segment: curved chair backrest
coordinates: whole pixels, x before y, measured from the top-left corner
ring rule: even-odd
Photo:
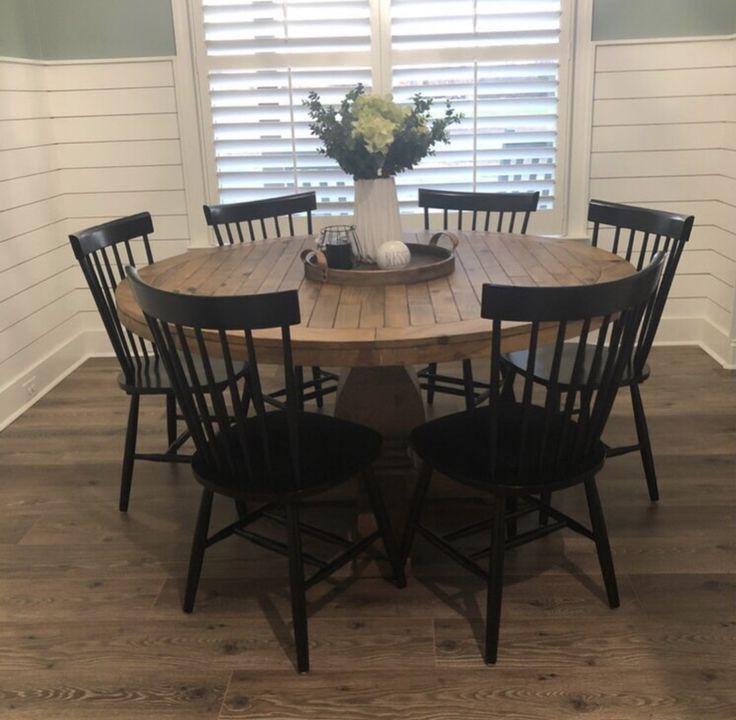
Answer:
[[[689,239],[695,218],[663,211],[595,200],[590,200],[587,220],[593,224],[592,245],[608,250],[623,257],[640,270],[659,252],[668,253],[657,292],[645,316],[640,329],[634,361],[634,369],[640,373],[646,361],[660,321],[666,300],[676,272],[685,244]]]
[[[218,245],[233,244],[237,241],[241,242],[295,234],[293,217],[297,214],[306,213],[307,225],[307,233],[312,235],[312,211],[316,210],[316,196],[314,191],[297,194],[238,203],[214,205],[204,205],[203,209],[207,224],[213,227]],[[279,217],[288,227],[288,232],[283,232]]]
[[[290,326],[300,323],[298,294],[295,290],[246,296],[192,296],[160,290],[144,283],[134,268],[128,268],[128,278],[137,301],[142,309],[173,386],[174,391],[200,458],[206,467],[235,482],[248,484],[278,482],[278,476],[268,477],[273,468],[283,469],[286,462],[298,487],[300,475],[300,449],[297,428],[299,399],[292,356]],[[253,331],[271,328],[279,329],[286,394],[284,403],[269,396],[262,391]],[[265,418],[268,405],[285,411],[288,448],[275,439]],[[212,365],[215,358],[224,360],[226,379],[213,377]],[[250,405],[255,409],[256,423],[246,421]],[[238,383],[244,376],[244,387]],[[265,469],[266,477],[259,475]]]
[[[457,220],[456,229],[460,230],[465,229],[517,233],[525,234],[531,213],[537,210],[540,192],[501,193],[482,193],[447,191],[418,188],[418,206],[424,208],[424,229],[430,229],[430,209],[441,209],[443,213],[443,230],[451,229],[449,225],[449,211],[457,211]],[[463,212],[471,213],[470,226],[463,228]],[[497,214],[495,223],[491,223],[493,213]],[[517,216],[519,216],[519,223],[517,226]]]
[[[136,257],[141,264],[151,264],[153,260],[148,236],[153,232],[152,218],[148,212],[142,212],[85,229],[69,236],[70,243],[91,291],[108,336],[127,382],[132,383],[136,368],[158,357],[155,348],[122,326],[117,314],[114,295],[117,285],[125,276],[125,266],[137,264]]]
[[[638,327],[658,283],[664,262],[664,254],[658,254],[647,268],[629,277],[597,285],[561,287],[530,287],[483,285],[481,316],[492,321],[490,392],[491,458],[512,456],[511,467],[490,467],[490,473],[504,472],[517,479],[520,487],[543,475],[561,484],[581,469],[598,470],[587,466],[592,460],[614,401],[622,375],[631,359]],[[502,324],[505,320],[529,323],[526,372],[520,401],[510,404],[501,385],[502,354],[501,347]],[[538,347],[552,344],[554,349],[548,381],[541,387],[533,380]],[[563,364],[563,349],[569,351],[571,341],[576,348],[572,367]],[[586,350],[588,340],[595,341],[592,361]]]

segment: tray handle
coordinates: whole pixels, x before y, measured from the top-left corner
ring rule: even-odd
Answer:
[[[321,282],[327,282],[328,278],[328,268],[326,255],[319,249],[305,249],[300,255],[301,260],[305,263],[315,264],[321,269],[320,278]]]
[[[459,243],[459,238],[454,233],[444,230],[436,233],[430,238],[429,243],[431,245],[438,245],[439,240],[444,236],[448,237],[452,243],[452,247],[451,251],[453,254]]]

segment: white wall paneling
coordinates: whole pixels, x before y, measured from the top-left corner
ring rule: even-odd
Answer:
[[[726,366],[736,367],[734,306],[736,301],[736,166],[734,153],[736,134],[736,38],[711,39],[601,43],[596,46],[589,196],[696,215],[695,227],[674,281],[657,341],[673,343],[698,343]]]
[[[46,254],[57,246],[53,233],[63,227],[64,212],[56,162],[53,151],[50,118],[46,101],[44,69],[42,63],[3,61],[0,65],[0,201],[0,285],[3,289],[0,301],[0,423],[31,399],[22,384],[40,357],[55,350],[53,335],[74,320],[76,310],[70,299],[74,285],[58,268],[48,266]]]
[[[33,143],[29,146],[4,150],[0,167],[0,182],[54,171],[58,166],[53,150],[53,146]]]
[[[29,377],[36,377],[37,398],[90,354],[110,351],[88,290],[68,244],[68,233],[126,214],[147,210],[152,213],[156,230],[151,239],[155,258],[163,258],[183,252],[190,243],[182,164],[182,144],[174,85],[173,58],[149,60],[46,63],[0,59],[0,428],[32,402],[23,385]]]
[[[624,71],[642,72],[649,70],[665,70],[699,68],[715,68],[732,67],[734,60],[733,38],[710,38],[706,40],[684,39],[676,41],[667,40],[651,41],[638,41],[598,44],[596,54],[596,69],[598,73]]]
[[[156,139],[152,140],[105,141],[68,142],[56,145],[56,150],[59,166],[66,169],[77,168],[118,168],[126,166],[153,167],[164,166],[180,168],[181,156],[178,139]]]
[[[174,13],[179,54],[174,58],[43,63],[0,59],[0,423],[0,428],[29,404],[22,382],[35,375],[39,396],[91,353],[109,352],[96,313],[67,243],[67,233],[128,213],[149,210],[154,218],[153,252],[160,259],[209,240],[201,215],[205,178],[196,105],[197,80],[191,62],[186,14]],[[698,343],[726,365],[736,365],[736,292],[736,40],[731,38],[577,44],[577,69],[591,72],[577,79],[573,129],[576,147],[591,147],[572,165],[570,218],[583,217],[588,196],[630,202],[696,215],[696,226],[667,306],[657,342]],[[574,234],[584,234],[579,218],[568,230]]]
[[[661,125],[605,125],[593,127],[592,148],[594,155],[598,152],[619,152],[654,151],[661,150],[670,151],[674,149],[682,151],[689,149],[712,149],[725,137],[729,126],[728,122],[710,121],[706,123],[686,123],[668,124],[664,134]]]
[[[54,140],[58,143],[96,142],[108,142],[138,140],[151,140],[172,139],[179,142],[179,133],[176,114],[151,114],[143,115],[101,116],[88,116],[82,121],[77,117],[55,118],[53,125]]]

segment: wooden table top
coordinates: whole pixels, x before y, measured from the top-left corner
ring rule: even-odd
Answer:
[[[192,250],[140,269],[141,278],[154,286],[171,291],[210,295],[254,294],[297,288],[303,323],[292,330],[295,361],[299,365],[350,366],[387,366],[439,362],[489,355],[490,322],[479,317],[482,284],[489,283],[533,286],[591,284],[613,280],[634,273],[634,268],[620,257],[579,242],[529,236],[473,231],[454,231],[459,239],[454,272],[446,277],[411,284],[370,287],[338,286],[305,279],[301,250],[314,248],[314,237],[295,237]],[[134,300],[126,281],[117,290],[118,313],[124,325],[140,335],[149,336],[142,312]],[[264,362],[278,361],[278,335],[273,330],[257,333],[259,356]],[[504,347],[511,351],[525,332],[524,325],[510,324],[504,328]],[[405,233],[407,242],[427,243],[433,232]]]

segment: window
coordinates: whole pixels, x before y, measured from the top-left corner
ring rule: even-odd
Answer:
[[[219,201],[230,202],[315,189],[322,214],[351,214],[352,182],[332,160],[315,152],[320,142],[309,133],[307,113],[301,104],[310,89],[318,91],[325,102],[336,102],[358,81],[377,92],[393,92],[396,100],[407,101],[417,92],[433,97],[439,113],[447,99],[466,116],[460,126],[451,127],[451,141],[413,170],[397,176],[400,203],[406,213],[416,206],[417,186],[432,186],[458,190],[499,191],[540,190],[542,206],[557,215],[564,141],[565,107],[561,100],[566,90],[568,0],[285,0],[190,0],[202,14],[201,66],[207,75],[203,95],[210,100],[205,124],[212,137],[210,152]]]

